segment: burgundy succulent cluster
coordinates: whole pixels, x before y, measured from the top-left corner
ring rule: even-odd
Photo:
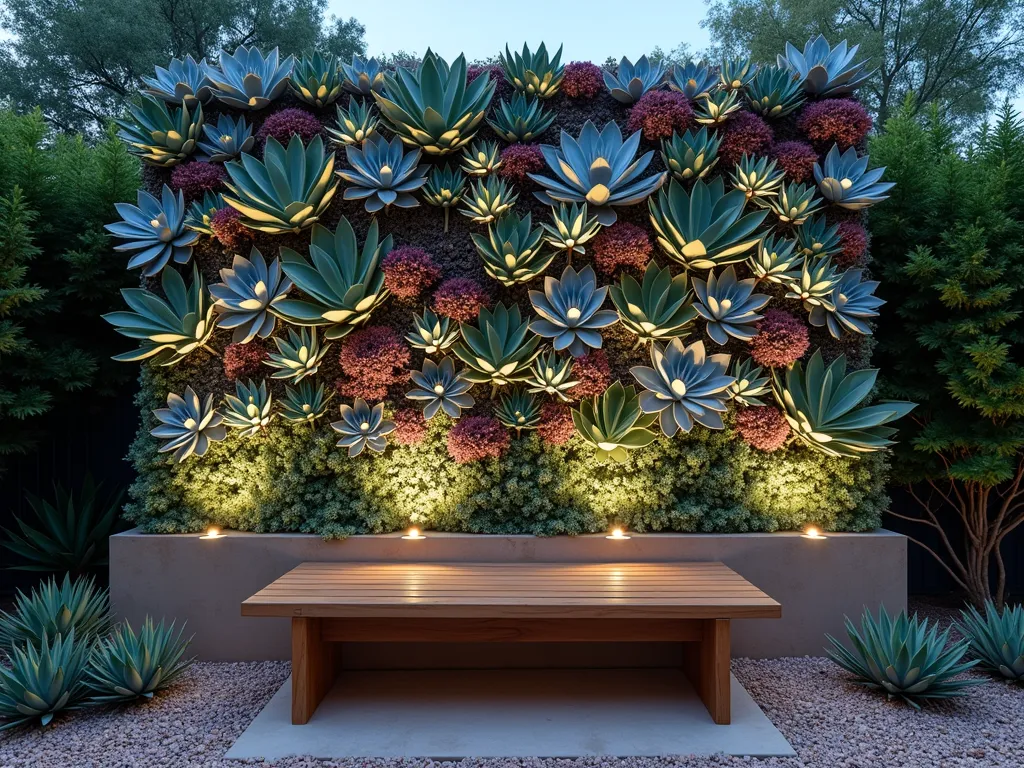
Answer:
[[[538,146],[529,144],[512,144],[503,150],[501,154],[501,165],[498,170],[499,176],[521,184],[528,181],[528,174],[542,171],[546,164],[541,150]]]
[[[478,316],[481,309],[491,305],[491,297],[484,287],[472,279],[462,277],[448,278],[440,284],[433,295],[433,310],[439,314],[459,322],[470,322]]]
[[[812,146],[806,142],[793,140],[778,143],[772,146],[770,156],[776,160],[778,169],[785,171],[785,182],[806,183],[812,181],[814,165],[818,162],[818,154]]]
[[[572,62],[564,67],[564,76],[561,86],[561,90],[569,99],[592,98],[599,94],[604,89],[603,73],[601,68],[590,62]]]
[[[512,93],[513,89],[510,83],[505,78],[503,68],[499,65],[472,65],[467,67],[467,84],[472,82],[478,77],[486,73],[491,80],[496,83],[495,92],[492,100],[496,105],[499,98],[508,98]]]
[[[841,244],[841,250],[835,257],[835,262],[842,268],[848,268],[859,262],[866,251],[868,242],[867,231],[861,222],[852,219],[848,219],[839,223],[838,228]]]
[[[240,378],[257,378],[259,373],[266,370],[262,364],[269,356],[266,347],[259,341],[255,339],[248,343],[231,343],[226,346],[223,353],[223,362],[224,374],[227,379],[234,381]]]
[[[264,142],[271,136],[283,145],[287,145],[293,135],[298,134],[304,144],[308,143],[312,138],[322,133],[323,127],[318,119],[310,113],[298,108],[288,108],[269,115],[260,127],[257,133],[257,138]]]
[[[569,395],[577,399],[584,399],[601,394],[612,384],[612,376],[611,369],[605,350],[593,350],[574,361],[572,372],[572,378],[578,381],[577,385],[568,390]]]
[[[611,276],[621,269],[629,269],[642,270],[650,260],[653,248],[649,235],[645,229],[629,222],[620,221],[602,230],[594,239],[589,247],[589,252],[592,256],[595,267],[603,274]]]
[[[627,130],[631,133],[640,130],[647,141],[655,141],[671,137],[674,131],[683,134],[693,121],[693,112],[688,100],[683,94],[673,91],[649,91],[629,111]]]
[[[396,410],[391,420],[395,423],[394,438],[399,445],[414,445],[423,441],[427,432],[427,424],[420,409],[410,407]]]
[[[736,415],[736,429],[744,440],[754,448],[767,452],[775,451],[784,446],[790,434],[790,426],[781,412],[776,408],[768,406],[753,406],[741,409]]]
[[[413,299],[418,297],[426,290],[433,286],[441,276],[441,269],[426,251],[413,246],[404,246],[392,250],[382,262],[386,288],[395,296],[402,299]]]
[[[549,402],[542,406],[540,417],[540,423],[537,428],[537,432],[540,438],[545,442],[552,445],[561,445],[569,441],[576,432],[572,418],[571,408],[565,404]]]
[[[340,364],[345,377],[337,383],[338,392],[345,397],[361,397],[370,402],[382,400],[386,397],[390,386],[407,380],[409,374],[405,369],[411,358],[410,350],[400,335],[388,326],[372,326],[351,333],[343,340],[340,356]]]
[[[214,236],[225,249],[234,252],[240,252],[246,244],[252,241],[254,233],[240,221],[240,213],[232,207],[226,207],[217,210],[211,219],[210,226]]]
[[[758,365],[773,367],[784,367],[801,358],[809,347],[809,333],[807,325],[800,319],[785,311],[773,308],[765,310],[763,319],[758,323],[758,333],[750,342],[750,355]]]
[[[183,194],[186,202],[201,199],[206,192],[214,192],[219,190],[226,175],[223,165],[200,161],[196,161],[175,166],[171,174],[170,185],[173,190],[180,190]]]
[[[462,464],[489,458],[496,458],[501,456],[510,444],[510,435],[495,417],[478,415],[461,417],[449,432],[447,440],[447,449],[450,456],[458,463]]]
[[[861,104],[855,101],[847,99],[826,99],[808,105],[802,111],[797,121],[797,127],[819,148],[826,150],[834,143],[844,150],[861,142],[872,128],[873,120]]]
[[[772,130],[762,118],[755,114],[747,111],[740,111],[729,118],[720,131],[722,138],[719,148],[720,165],[727,169],[741,160],[743,154],[756,155],[767,155],[773,140]]]

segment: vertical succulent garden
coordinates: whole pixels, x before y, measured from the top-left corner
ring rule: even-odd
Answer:
[[[666,67],[642,57],[605,71],[587,62],[562,63],[562,48],[505,48],[498,67],[484,70],[430,51],[418,65],[391,69],[372,59],[294,58],[247,47],[195,65],[188,88],[157,83],[122,127],[123,140],[146,162],[145,187],[109,228],[141,282],[125,293],[126,309],[106,317],[135,346],[118,359],[142,362],[142,426],[130,454],[139,472],[126,514],[149,532],[182,532],[213,524],[245,530],[314,532],[328,537],[399,529],[411,522],[443,530],[550,534],[601,531],[614,519],[637,530],[760,531],[815,526],[857,531],[877,526],[884,506],[885,452],[911,403],[874,400],[871,333],[878,306],[861,220],[891,187],[862,151],[872,122],[854,96],[868,69],[855,50],[818,38],[764,66],[742,60]]]

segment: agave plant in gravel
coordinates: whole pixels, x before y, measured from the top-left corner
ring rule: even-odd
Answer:
[[[221,283],[210,285],[210,293],[215,300],[218,327],[233,329],[233,343],[248,343],[258,336],[262,338],[270,337],[276,326],[275,305],[285,297],[292,286],[291,280],[283,276],[279,260],[275,258],[268,264],[260,251],[253,247],[248,259],[234,254],[231,268],[220,269]]]
[[[243,153],[251,152],[257,138],[253,135],[251,126],[242,115],[236,118],[222,112],[217,118],[215,127],[206,122],[203,126],[203,138],[198,139],[198,149],[207,161],[222,163],[236,158]]]
[[[221,102],[229,107],[242,110],[261,110],[284,93],[288,85],[294,62],[292,55],[280,61],[278,49],[274,48],[265,58],[256,46],[241,46],[232,54],[222,52],[219,61],[219,67],[211,67],[207,73],[213,95]]]
[[[762,406],[766,405],[759,397],[770,391],[770,377],[763,373],[762,367],[756,365],[750,357],[743,358],[735,357],[728,372],[735,380],[729,387],[728,391],[731,398],[742,406]]]
[[[377,220],[371,221],[363,247],[359,248],[353,228],[346,218],[342,216],[334,233],[318,224],[313,227],[309,252],[312,263],[290,248],[281,248],[282,269],[306,298],[285,298],[277,303],[277,310],[283,318],[295,324],[307,326],[327,326],[325,335],[328,340],[342,338],[369,319],[371,313],[390,296],[384,285],[384,274],[378,263],[391,251],[393,239],[390,235],[380,241]]]
[[[715,131],[709,132],[705,126],[695,132],[686,130],[682,136],[674,132],[671,139],[661,141],[661,157],[672,176],[681,181],[702,178],[718,163],[717,154],[721,139]]]
[[[444,233],[448,232],[450,210],[455,207],[461,202],[466,190],[466,179],[464,174],[458,169],[447,163],[444,167],[436,166],[431,170],[423,190],[423,198],[429,205],[442,208],[444,212]]]
[[[435,314],[431,309],[425,307],[422,315],[414,315],[412,332],[406,335],[406,340],[413,348],[422,351],[426,356],[444,352],[452,346],[460,337],[458,327],[453,327],[449,318]]]
[[[350,97],[347,109],[343,109],[340,104],[336,106],[336,116],[335,127],[326,126],[327,135],[337,144],[343,146],[360,145],[369,138],[377,134],[378,121],[371,105],[355,97]]]
[[[1024,605],[1004,606],[1000,610],[990,599],[984,605],[984,616],[974,605],[968,605],[967,610],[961,610],[961,621],[955,623],[957,631],[969,642],[969,654],[978,660],[981,668],[990,673],[1018,683],[1024,683]]]
[[[833,49],[821,34],[806,43],[802,52],[788,41],[784,53],[777,56],[777,64],[790,72],[808,95],[818,98],[847,96],[867,80],[874,72],[865,70],[866,61],[854,63],[860,45],[849,47],[845,39]]]
[[[203,402],[189,385],[182,397],[172,392],[167,395],[167,408],[154,409],[153,413],[160,424],[149,433],[153,436],[167,441],[159,449],[160,453],[173,451],[172,460],[177,463],[183,462],[191,456],[204,456],[211,443],[225,440],[226,428],[223,423],[224,417],[213,407],[213,394],[208,395]]]
[[[969,644],[965,641],[950,643],[950,627],[940,634],[937,624],[930,624],[928,620],[919,620],[916,613],[911,619],[904,610],[893,620],[882,606],[876,621],[870,610],[865,610],[859,630],[847,616],[845,623],[852,650],[830,635],[826,635],[832,647],[826,650],[830,658],[854,676],[853,683],[887,694],[888,698],[898,697],[919,710],[921,700],[950,698],[965,695],[968,688],[980,684],[984,680],[959,678],[961,674],[976,665],[977,661],[962,661]]]
[[[714,69],[705,62],[695,62],[691,60],[684,64],[677,64],[673,66],[669,74],[668,83],[671,89],[681,93],[692,102],[707,95],[718,86],[718,77]]]
[[[729,337],[748,342],[758,334],[754,324],[763,318],[757,312],[767,304],[771,297],[765,294],[754,293],[757,284],[754,278],[738,280],[733,266],[729,266],[720,276],[711,271],[706,280],[694,277],[692,283],[698,300],[694,306],[695,310],[706,322],[706,333],[719,345],[727,344]]]
[[[843,273],[833,288],[830,303],[811,306],[808,319],[811,325],[817,327],[826,326],[833,337],[839,339],[847,332],[871,336],[872,330],[867,320],[878,316],[877,309],[886,302],[873,294],[879,282],[863,280],[863,269],[850,269]]]
[[[560,62],[562,47],[550,58],[543,41],[533,53],[525,42],[521,53],[512,53],[507,44],[504,56],[499,51],[499,60],[507,80],[515,90],[540,99],[552,98],[558,91],[564,77],[564,67]]]
[[[227,393],[224,397],[223,424],[236,430],[241,437],[251,437],[265,429],[273,418],[272,407],[272,397],[264,380],[257,385],[250,379],[247,384],[237,380],[235,396]]]
[[[856,370],[847,375],[845,356],[840,356],[826,367],[820,349],[813,354],[806,367],[798,360],[788,368],[783,379],[774,374],[773,391],[795,436],[809,448],[831,456],[857,458],[865,453],[879,451],[893,444],[892,437],[897,430],[886,425],[907,414],[917,406],[913,403],[887,400],[864,406],[863,402],[873,390],[878,373],[877,369]]]
[[[677,337],[663,346],[657,343],[651,345],[651,366],[634,366],[629,370],[643,388],[639,396],[639,405],[644,414],[657,414],[663,434],[672,438],[679,430],[687,434],[696,422],[710,429],[724,429],[721,413],[725,413],[730,396],[729,388],[736,381],[728,372],[731,357],[727,354],[707,355],[702,341],[697,341],[687,346]]]
[[[140,698],[151,699],[156,692],[173,684],[195,660],[182,658],[192,638],[184,638],[184,625],[175,632],[175,622],[167,626],[163,620],[157,626],[148,615],[137,635],[128,621],[118,625],[110,637],[101,639],[91,655],[86,674],[93,701],[106,704],[131,701]]]
[[[613,303],[625,328],[638,337],[636,345],[685,336],[690,332],[688,327],[698,316],[692,302],[692,296],[685,271],[674,277],[668,268],[661,269],[653,260],[646,267],[642,282],[638,283],[635,278],[627,273],[623,274],[618,285],[611,286],[610,291]]]
[[[194,110],[200,103],[208,101],[211,95],[210,84],[207,77],[209,66],[205,58],[197,62],[190,54],[183,59],[173,58],[167,67],[155,66],[155,76],[141,76],[146,86],[141,92],[151,95],[171,104],[177,105],[183,103],[190,110]]]
[[[201,103],[191,109],[183,104],[179,108],[169,107],[162,99],[144,94],[138,105],[129,105],[130,120],[114,120],[120,129],[117,136],[133,148],[132,152],[148,164],[160,167],[169,167],[180,163],[193,154],[203,129],[204,119]]]
[[[648,201],[651,221],[654,227],[658,244],[666,254],[689,269],[701,270],[741,261],[749,250],[755,247],[762,237],[757,231],[768,213],[764,211],[745,213],[746,195],[740,190],[725,192],[724,183],[720,176],[707,183],[698,178],[689,192],[674,179],[653,198]]]
[[[529,142],[544,133],[554,120],[555,112],[546,113],[540,99],[527,97],[518,92],[509,103],[502,99],[494,113],[493,119],[488,118],[487,122],[497,135],[510,143],[521,142]]]
[[[186,288],[183,278],[173,269],[163,270],[162,277],[163,298],[143,288],[129,288],[120,290],[131,311],[116,311],[103,315],[103,319],[115,327],[117,332],[130,338],[140,340],[140,347],[136,350],[116,355],[113,359],[125,362],[134,362],[150,359],[157,365],[168,366],[176,364],[198,347],[202,347],[212,354],[216,354],[207,344],[214,331],[214,308],[198,270],[194,266],[192,285]]]
[[[572,418],[577,433],[588,443],[596,449],[596,458],[600,461],[624,462],[628,457],[629,451],[645,447],[653,442],[658,435],[649,428],[658,418],[656,414],[646,414],[641,410],[635,389],[616,380],[605,392],[592,398],[581,401],[578,408],[572,409]]]
[[[128,264],[128,269],[141,268],[143,276],[151,277],[161,272],[171,260],[178,264],[186,264],[191,258],[193,244],[199,239],[199,233],[186,227],[186,210],[182,191],[176,194],[165,183],[160,199],[141,189],[137,193],[138,206],[127,203],[116,203],[115,208],[123,220],[105,225],[105,229],[126,242],[115,247],[114,251],[128,251],[134,253]]]
[[[279,336],[274,337],[277,353],[271,352],[263,363],[277,370],[270,378],[289,381],[294,384],[301,382],[307,377],[317,373],[322,362],[331,345],[320,346],[318,335],[315,328],[304,327],[297,330],[291,328],[287,329],[288,337],[287,341]]]
[[[385,86],[383,92],[371,92],[381,114],[391,130],[406,144],[420,148],[428,155],[442,155],[459,150],[469,143],[485,116],[496,86],[488,77],[479,77],[467,84],[465,56],[461,54],[450,65],[429,49],[415,70],[400,67],[384,74]]]
[[[321,109],[335,102],[342,94],[342,78],[336,57],[332,55],[323,55],[317,51],[296,61],[292,70],[289,82],[292,91],[301,101]]]
[[[281,415],[284,420],[293,423],[306,423],[313,427],[315,421],[326,414],[328,405],[334,394],[326,391],[323,383],[314,386],[312,381],[304,379],[295,387],[287,385],[281,403]]]
[[[10,667],[0,663],[0,731],[26,724],[36,720],[43,726],[49,725],[58,712],[78,708],[88,692],[83,677],[90,656],[91,644],[77,639],[73,629],[67,635],[43,636],[39,644],[31,643],[24,647],[15,647],[10,654]]]
[[[331,428],[341,436],[336,446],[346,448],[349,457],[357,456],[366,448],[373,452],[383,452],[387,443],[386,436],[394,431],[396,424],[383,418],[384,403],[371,407],[361,398],[356,397],[352,406],[343,403],[340,407],[341,421],[331,423]]]
[[[365,59],[358,55],[354,55],[350,64],[340,63],[340,69],[344,77],[342,85],[345,90],[353,94],[371,97],[374,92],[381,92],[385,86],[384,76],[385,72],[384,66],[375,58]]]
[[[579,205],[573,203],[571,207],[562,202],[558,207],[551,207],[551,225],[545,222],[540,225],[546,233],[545,241],[554,248],[565,253],[567,264],[571,264],[572,254],[585,254],[584,244],[597,235],[601,227],[596,217],[590,217],[586,203]]]
[[[638,101],[644,94],[661,86],[665,76],[665,63],[660,60],[652,62],[645,54],[634,63],[623,56],[614,72],[605,69],[603,74],[605,85],[614,99],[622,104],[630,105]]]
[[[649,165],[654,155],[653,149],[636,158],[641,136],[639,130],[624,141],[617,123],[611,121],[599,132],[594,123],[587,120],[577,140],[563,130],[560,139],[560,146],[542,145],[541,150],[548,165],[556,178],[530,173],[529,177],[544,189],[533,194],[543,203],[554,206],[561,202],[570,203],[587,203],[593,207],[591,211],[603,226],[609,226],[617,220],[616,207],[633,205],[643,201],[661,187],[667,174],[663,172],[644,178],[640,177]]]
[[[515,388],[509,393],[502,394],[495,410],[495,416],[502,425],[515,430],[519,436],[523,429],[532,430],[539,426],[541,419],[541,401],[531,393],[521,388]]]
[[[603,340],[600,331],[616,322],[618,318],[616,311],[600,309],[608,296],[608,287],[598,287],[594,269],[588,265],[578,272],[571,266],[565,267],[560,278],[546,277],[543,291],[531,290],[529,294],[530,300],[539,317],[530,323],[530,330],[541,337],[553,339],[553,346],[556,351],[566,351],[574,357],[581,357],[590,349],[602,348]]]
[[[224,183],[231,194],[223,193],[224,202],[239,211],[241,223],[253,229],[272,234],[298,232],[311,226],[325,213],[338,187],[334,178],[334,152],[325,153],[322,138],[316,135],[305,148],[300,137],[294,133],[286,148],[271,136],[265,143],[262,161],[249,154],[241,154],[240,159],[224,163],[231,181]]]
[[[92,576],[81,576],[73,579],[67,573],[60,583],[53,577],[43,581],[26,596],[21,590],[16,590],[14,612],[9,614],[0,609],[0,644],[5,650],[30,644],[39,645],[45,634],[52,638],[60,634],[67,636],[74,629],[82,642],[108,633],[111,623],[107,590],[98,588]]]
[[[567,392],[580,382],[572,379],[573,357],[560,357],[557,353],[547,352],[537,357],[531,371],[531,376],[527,381],[529,393],[544,393],[558,398],[563,401],[571,400]]]
[[[425,359],[421,371],[412,371],[410,377],[416,387],[406,393],[406,398],[424,402],[423,418],[430,421],[440,410],[453,419],[458,419],[462,411],[471,408],[476,402],[469,392],[473,385],[461,371],[457,372],[452,358],[446,357],[438,364],[429,359]]]
[[[851,147],[841,154],[837,145],[833,145],[826,156],[823,164],[814,164],[814,176],[818,190],[825,201],[848,210],[861,210],[888,198],[887,192],[893,187],[895,183],[879,181],[886,170],[882,167],[868,170],[869,156],[858,157],[856,148]]]
[[[487,237],[473,233],[471,237],[487,274],[505,286],[527,282],[539,276],[550,264],[556,254],[554,250],[544,248],[542,228],[532,228],[532,217],[529,213],[522,219],[513,212],[488,225]]]
[[[530,322],[522,318],[519,308],[515,303],[508,307],[499,302],[493,310],[481,309],[475,326],[464,323],[460,324],[461,340],[453,346],[453,351],[467,366],[465,378],[475,384],[492,384],[491,397],[495,396],[499,387],[526,380],[530,377],[530,365],[539,353],[540,337],[530,333]]]
[[[401,208],[410,208],[418,206],[419,202],[412,193],[427,183],[426,175],[429,170],[428,166],[419,166],[420,150],[405,153],[401,140],[397,136],[389,142],[381,136],[373,135],[365,141],[361,148],[351,144],[345,148],[349,169],[338,170],[338,175],[350,184],[344,190],[344,200],[364,200],[364,207],[367,212],[376,213],[387,208],[393,204]]]

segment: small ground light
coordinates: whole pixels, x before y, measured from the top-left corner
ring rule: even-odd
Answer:
[[[821,533],[820,529],[814,526],[808,526],[802,536],[803,538],[814,539],[826,539],[827,537]]]
[[[631,538],[621,527],[615,527],[612,531],[606,538],[612,540],[627,540]]]
[[[406,534],[401,537],[402,539],[407,540],[418,540],[427,538],[420,531],[417,527],[411,527]]]
[[[210,527],[205,534],[200,536],[201,539],[216,539],[224,537],[224,535],[218,527]]]

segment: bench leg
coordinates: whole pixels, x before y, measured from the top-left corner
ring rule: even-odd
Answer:
[[[731,720],[730,685],[730,622],[726,619],[701,620],[701,641],[685,644],[684,670],[716,724],[729,724]]]
[[[337,664],[338,644],[325,642],[321,636],[322,620],[318,618],[292,617],[292,725],[302,725],[307,723],[335,680],[338,670]]]

